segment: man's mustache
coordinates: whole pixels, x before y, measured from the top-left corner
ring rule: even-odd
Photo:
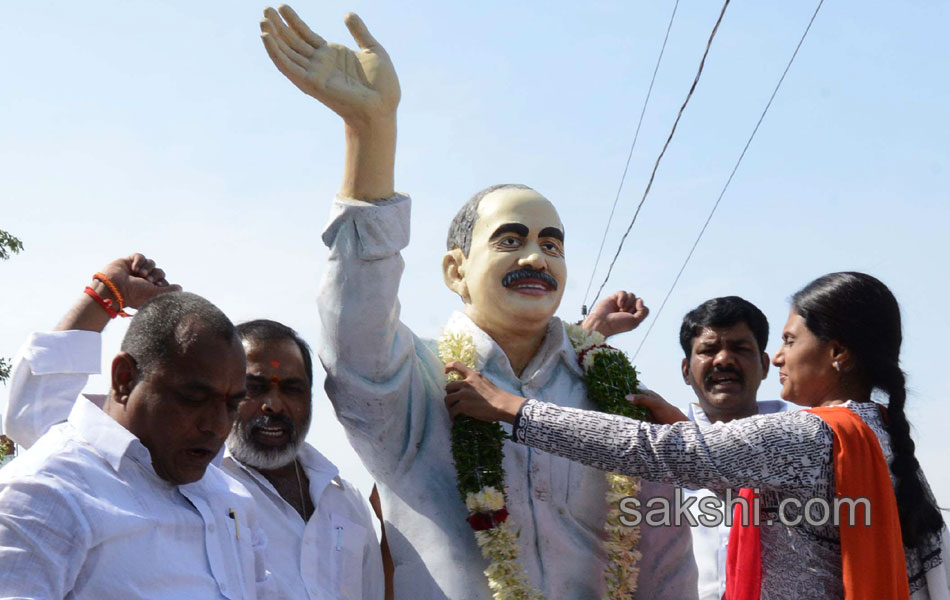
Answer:
[[[736,375],[736,377],[742,381],[744,381],[743,375],[739,370],[734,367],[728,366],[730,367],[715,367],[710,374],[705,377],[704,380],[705,383],[709,383],[714,375],[720,375],[730,373]]]
[[[250,430],[267,427],[275,427],[279,424],[285,425],[292,438],[296,435],[296,428],[292,420],[285,415],[273,414],[271,415],[259,415],[252,418],[247,424],[247,428]]]
[[[549,285],[555,292],[558,288],[558,283],[550,274],[545,271],[529,268],[522,268],[508,273],[503,277],[502,284],[505,288],[520,280],[527,279],[537,279]]]

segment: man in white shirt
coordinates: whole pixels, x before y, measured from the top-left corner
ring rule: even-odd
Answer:
[[[304,441],[312,417],[312,361],[309,346],[289,327],[270,320],[257,320],[237,325],[247,356],[246,387],[248,396],[239,406],[238,415],[228,441],[222,468],[245,485],[256,501],[260,520],[268,539],[268,559],[277,586],[283,597],[294,600],[349,599],[382,600],[384,583],[380,547],[376,537],[368,502],[353,485],[341,478],[336,467],[314,447]]]
[[[245,380],[247,395],[239,404],[220,467],[245,487],[254,500],[258,521],[268,542],[266,551],[272,597],[296,600],[349,599],[382,600],[383,577],[380,553],[367,502],[353,485],[340,478],[336,466],[304,440],[312,417],[312,361],[309,346],[292,329],[274,321],[259,320],[241,324],[236,329],[247,356]],[[35,334],[20,356],[41,354],[44,358],[42,370],[26,368],[19,358],[15,364],[8,410],[15,416],[9,422],[15,436],[28,445],[50,426],[66,417],[90,374],[98,372],[98,361],[82,359],[99,355],[99,333],[106,323],[91,331],[63,331],[54,337]],[[122,289],[135,277],[123,271],[126,262],[119,259],[105,268]],[[91,394],[84,397],[101,406],[106,397]]]
[[[241,485],[210,464],[228,435],[239,402],[244,398],[244,352],[231,321],[206,299],[174,290],[154,264],[140,256],[127,258],[129,269],[141,275],[124,296],[129,306],[138,306],[145,297],[153,296],[132,320],[119,353],[111,362],[111,388],[102,408],[82,398],[74,404],[65,423],[53,427],[0,473],[0,560],[5,574],[0,579],[0,598],[211,598],[252,599],[265,594],[267,574],[261,554],[265,541],[257,525],[251,498]],[[102,301],[112,290],[97,280],[60,325],[60,329],[100,328],[109,315]],[[18,360],[18,368],[43,372],[49,361],[58,362],[38,339],[31,354]],[[99,353],[72,355],[72,366],[99,360]]]
[[[698,402],[690,404],[689,419],[701,424],[724,422],[759,414],[787,411],[789,406],[781,400],[756,401],[757,390],[767,374],[770,361],[765,351],[769,330],[766,316],[754,305],[736,295],[708,300],[686,314],[681,324],[680,343],[685,355],[681,366],[684,382],[693,389]],[[730,528],[723,524],[716,527],[692,527],[694,553],[699,571],[699,600],[720,600],[725,592],[727,548]],[[698,504],[700,498],[714,494],[707,490],[687,491],[686,496],[694,496],[693,515],[698,520],[700,516]]]
[[[262,25],[264,46],[279,69],[296,85],[343,116],[347,141],[344,183],[322,238],[331,251],[319,299],[324,341],[317,349],[327,372],[326,389],[355,449],[376,480],[386,517],[387,537],[395,565],[394,596],[402,600],[469,599],[493,597],[484,572],[486,566],[457,490],[450,441],[451,424],[444,406],[444,367],[429,341],[420,340],[399,319],[398,289],[402,267],[401,249],[408,243],[409,198],[394,193],[395,114],[401,92],[388,55],[353,14],[345,20],[362,52],[325,42],[286,7],[266,10]],[[453,314],[445,329],[470,337],[477,352],[477,369],[504,389],[573,406],[591,407],[577,359],[562,322],[554,316],[565,286],[564,228],[551,202],[524,186],[503,186],[486,190],[468,203],[451,227],[449,250],[442,259],[445,283],[463,299],[466,312]],[[604,473],[508,442],[503,450],[508,517],[520,531],[516,544],[527,581],[547,598],[562,600],[600,598],[604,593],[605,550],[602,541],[606,505]],[[696,596],[696,573],[687,529],[641,526],[638,591],[643,598],[681,600]],[[641,496],[671,495],[671,488],[643,482]]]

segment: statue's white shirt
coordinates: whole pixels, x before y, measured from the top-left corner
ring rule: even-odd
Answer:
[[[398,599],[489,598],[484,565],[457,491],[450,446],[450,421],[443,403],[445,379],[434,341],[417,338],[400,320],[397,296],[403,265],[399,252],[409,241],[409,198],[399,195],[378,204],[337,198],[323,238],[331,250],[319,300],[324,339],[317,347],[327,373],[326,389],[356,451],[379,484],[389,543],[396,567],[394,588]],[[520,529],[520,556],[528,577],[549,598],[569,600],[601,597],[605,555],[600,537],[606,511],[604,473],[552,455],[507,442],[504,461],[509,512]],[[470,333],[477,348],[481,372],[506,391],[568,406],[590,408],[577,359],[559,319],[552,319],[541,347],[519,377],[513,373],[508,360],[498,345],[462,313],[453,314],[446,327]],[[680,599],[696,597],[696,570],[687,529],[642,527],[640,597]],[[644,482],[641,498],[671,495],[671,487]]]

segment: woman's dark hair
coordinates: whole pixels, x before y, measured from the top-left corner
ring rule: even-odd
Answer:
[[[889,395],[887,414],[893,456],[890,467],[897,481],[896,492],[898,510],[905,546],[917,547],[926,536],[939,532],[943,525],[942,515],[927,493],[919,476],[919,463],[914,454],[915,447],[904,411],[906,397],[905,376],[899,365],[900,348],[902,341],[901,320],[898,302],[886,285],[870,275],[856,272],[839,272],[822,276],[807,285],[792,297],[792,309],[803,318],[808,329],[822,341],[835,340],[848,349],[855,360],[849,372],[870,389],[879,388]]]

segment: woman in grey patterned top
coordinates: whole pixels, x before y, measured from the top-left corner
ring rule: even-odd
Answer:
[[[822,524],[823,509],[811,502],[809,515],[802,508],[813,497],[833,506],[835,491],[832,430],[820,417],[807,411],[761,415],[703,427],[685,420],[659,425],[520,398],[495,388],[474,371],[465,370],[466,380],[447,386],[446,403],[451,414],[514,423],[514,440],[602,469],[692,488],[709,488],[722,495],[737,488],[759,488],[762,558],[761,598],[827,599],[844,597],[839,527],[831,521]],[[900,311],[896,300],[884,283],[863,273],[834,273],[818,278],[794,295],[781,349],[773,358],[782,384],[782,399],[807,407],[836,406],[855,412],[877,436],[889,467],[901,524],[911,596],[914,600],[950,598],[950,575],[943,519],[916,458],[904,410],[905,393],[904,375],[898,364],[901,341]],[[889,395],[887,410],[870,399],[875,388]],[[785,498],[799,501],[785,504],[779,523],[778,506]]]

